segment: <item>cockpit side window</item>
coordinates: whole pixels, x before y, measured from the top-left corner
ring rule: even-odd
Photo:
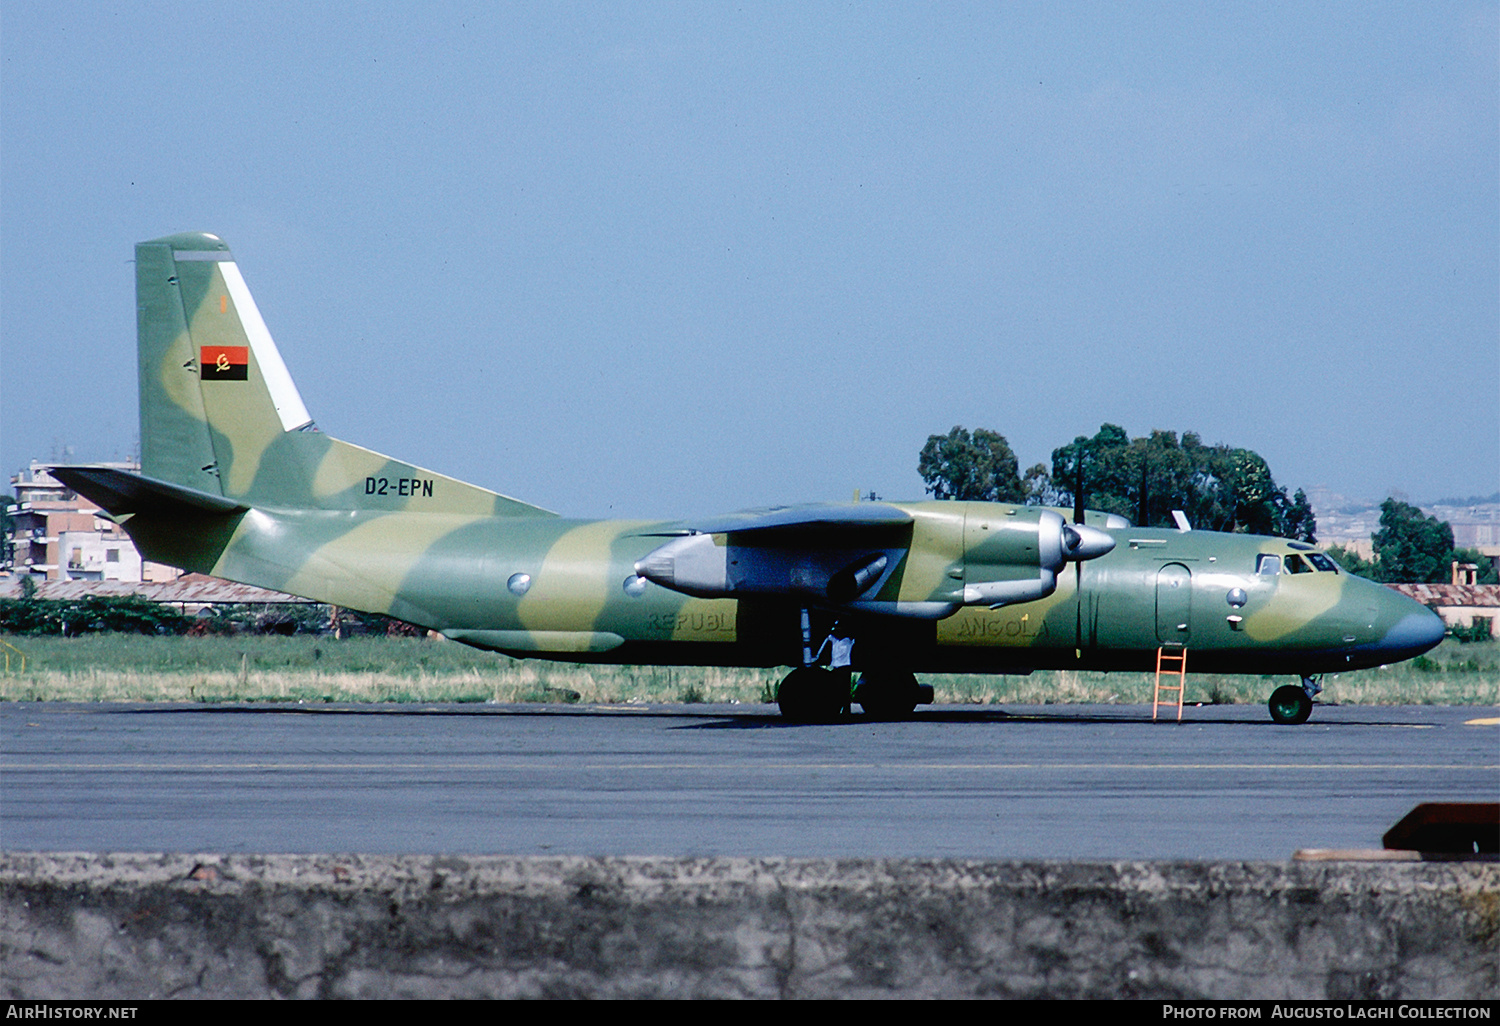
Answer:
[[[1305,558],[1319,571],[1337,573],[1338,569],[1333,560],[1321,553],[1308,553]]]
[[[1313,572],[1313,568],[1307,564],[1301,556],[1294,554],[1288,554],[1285,558],[1285,572],[1289,574],[1294,574],[1309,573]]]
[[[1256,570],[1257,575],[1266,576],[1273,576],[1281,573],[1281,557],[1273,554],[1260,554],[1257,559]]]

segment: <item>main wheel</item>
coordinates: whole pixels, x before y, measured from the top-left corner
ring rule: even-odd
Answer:
[[[793,671],[784,678],[778,690],[777,699],[782,716],[789,721],[807,723],[824,723],[836,721],[848,707],[849,701],[848,677],[845,673],[833,672],[817,667],[804,667]]]
[[[902,671],[888,672],[873,671],[864,673],[854,691],[853,698],[871,719],[886,720],[904,719],[911,716],[923,696],[914,674]]]
[[[1271,717],[1277,724],[1292,725],[1302,724],[1307,721],[1312,711],[1312,701],[1303,688],[1296,685],[1285,685],[1276,689],[1269,698],[1268,706]]]

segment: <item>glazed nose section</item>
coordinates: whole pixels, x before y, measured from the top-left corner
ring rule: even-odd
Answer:
[[[1415,657],[1435,647],[1444,637],[1446,628],[1441,618],[1425,606],[1387,589],[1383,589],[1385,593],[1380,604],[1377,624],[1386,628],[1377,638],[1374,647],[1394,661]]]

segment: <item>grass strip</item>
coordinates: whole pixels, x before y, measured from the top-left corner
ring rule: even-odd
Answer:
[[[587,665],[512,659],[447,642],[370,636],[340,640],[316,636],[159,637],[124,634],[98,634],[72,638],[7,636],[2,639],[26,655],[25,671],[12,651],[10,671],[0,675],[0,701],[403,702],[770,703],[785,669]],[[1460,643],[1450,638],[1427,656],[1392,666],[1325,676],[1323,702],[1360,705],[1500,705],[1500,642]],[[1040,670],[1030,675],[923,674],[921,680],[934,686],[938,703],[987,704],[1109,703],[1140,704],[1152,701],[1153,673]],[[1278,684],[1293,682],[1289,676],[1188,674],[1187,703],[1260,704]]]

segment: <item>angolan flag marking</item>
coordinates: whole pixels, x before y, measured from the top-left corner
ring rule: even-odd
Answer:
[[[248,379],[248,346],[201,346],[200,353],[201,380],[244,381]]]

